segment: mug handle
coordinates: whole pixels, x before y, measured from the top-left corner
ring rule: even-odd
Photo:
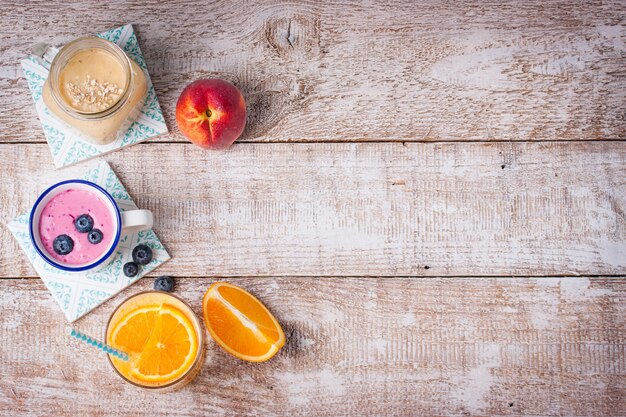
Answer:
[[[150,210],[145,210],[141,209],[139,210],[133,210],[125,211],[121,212],[122,230],[127,233],[130,232],[136,232],[151,229],[153,225],[153,216]]]

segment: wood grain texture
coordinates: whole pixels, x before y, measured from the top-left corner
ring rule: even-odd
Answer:
[[[202,415],[275,416],[352,416],[375,415],[398,416],[434,415],[543,416],[622,416],[626,414],[626,343],[626,279],[603,278],[475,279],[462,278],[422,279],[287,278],[233,279],[229,281],[248,289],[268,305],[283,325],[288,338],[285,348],[267,364],[249,364],[233,358],[209,341],[206,362],[198,379],[181,391],[167,394],[149,394],[123,383],[98,351],[68,339],[64,332],[64,318],[39,280],[1,280],[0,285],[0,369],[0,415],[177,416]],[[108,315],[124,297],[150,286],[151,280],[145,279],[78,322],[77,328],[92,335],[102,335]],[[212,280],[207,278],[179,279],[177,291],[200,313],[202,295]]]
[[[155,215],[155,229],[174,257],[157,272],[188,276],[222,275],[309,276],[402,275],[520,275],[623,274],[626,269],[626,147],[620,142],[438,144],[241,144],[224,153],[207,152],[186,144],[138,145],[106,157],[140,207],[150,209]],[[4,145],[0,147],[0,172],[5,173],[0,207],[5,221],[28,209],[48,183],[77,175],[85,169],[84,165],[55,172],[45,145]],[[6,228],[2,228],[2,241],[6,243],[0,255],[0,276],[33,276],[33,271]]]
[[[174,119],[175,102],[184,85],[198,78],[215,76],[231,80],[243,91],[249,105],[249,121],[241,141],[460,140],[533,140],[624,139],[626,135],[626,45],[626,2],[515,1],[497,2],[443,1],[339,2],[207,1],[84,1],[52,4],[34,0],[23,6],[0,0],[0,109],[0,142],[43,141],[43,136],[18,62],[38,40],[61,45],[75,37],[133,22],[172,134],[157,140],[181,141]]]
[[[47,290],[35,274],[5,226],[0,231],[0,416],[186,416],[199,415],[278,416],[626,416],[626,3],[622,1],[349,1],[94,1],[54,3],[38,0],[21,4],[0,0],[0,224],[27,210],[47,183],[78,175],[88,164],[55,171],[18,61],[40,40],[60,45],[76,37],[132,22],[172,134],[106,156],[139,206],[155,212],[156,229],[174,258],[155,273],[177,275],[177,292],[199,312],[202,293],[219,275],[253,292],[275,313],[289,338],[284,349],[267,364],[248,364],[235,359],[208,342],[206,363],[198,379],[181,391],[157,396],[123,384],[100,354],[65,337],[65,319]],[[219,77],[233,81],[247,97],[249,118],[241,143],[224,153],[205,152],[185,143],[174,122],[175,103],[184,85],[200,77]],[[145,278],[76,323],[79,329],[99,337],[110,312],[125,297],[152,285]]]

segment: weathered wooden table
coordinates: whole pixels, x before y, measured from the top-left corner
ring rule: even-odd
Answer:
[[[156,272],[177,276],[180,294],[200,312],[202,292],[216,279],[228,280],[253,292],[278,316],[288,337],[286,347],[269,363],[248,364],[229,356],[210,342],[203,371],[193,384],[176,393],[154,394],[125,385],[97,352],[67,343],[64,318],[5,227],[0,228],[0,416],[35,415],[92,416],[117,415],[311,415],[334,416],[391,415],[626,415],[626,5],[623,1],[593,2],[427,2],[192,2],[132,1],[30,2],[21,6],[5,0],[0,3],[0,163],[2,223],[27,210],[46,183],[84,169],[80,166],[55,171],[18,61],[37,40],[61,44],[78,36],[133,22],[172,134],[106,156],[140,206],[155,212],[157,229],[174,258]],[[202,76],[228,78],[243,90],[249,106],[248,126],[241,140],[226,153],[204,151],[188,143],[178,132],[174,117],[175,101],[185,84]],[[148,277],[77,322],[77,328],[99,336],[112,309],[127,295],[152,286]]]

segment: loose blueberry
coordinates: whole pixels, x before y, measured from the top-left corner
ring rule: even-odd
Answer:
[[[74,243],[72,239],[67,235],[63,234],[56,237],[53,242],[53,249],[57,255],[67,255],[72,251],[74,247]]]
[[[123,270],[124,274],[128,277],[133,277],[137,275],[139,271],[139,266],[134,262],[129,262],[125,264],[124,263]]]
[[[132,257],[135,262],[140,265],[147,265],[152,260],[153,256],[152,249],[148,246],[144,244],[140,244],[135,247],[132,252]]]
[[[82,233],[86,233],[92,230],[94,225],[94,221],[92,217],[90,215],[86,214],[82,214],[75,220],[74,224],[77,231]]]
[[[93,244],[97,244],[101,242],[103,238],[103,233],[98,229],[92,229],[88,234],[88,241]]]
[[[156,279],[154,283],[154,289],[159,291],[172,292],[174,287],[174,281],[172,277],[168,276],[161,276],[157,278]]]

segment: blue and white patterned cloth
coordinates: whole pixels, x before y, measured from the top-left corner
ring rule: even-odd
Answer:
[[[163,115],[132,25],[127,25],[96,35],[119,45],[139,66],[144,71],[148,85],[148,90],[145,104],[138,118],[129,128],[124,136],[107,145],[94,145],[81,139],[69,131],[61,121],[53,115],[45,105],[42,98],[42,91],[44,83],[48,75],[48,70],[37,62],[33,57],[25,58],[21,62],[25,77],[29,85],[44,132],[55,163],[56,168],[68,166],[124,147],[138,143],[155,136],[168,132]]]
[[[154,232],[150,230],[122,235],[114,258],[108,265],[95,272],[77,273],[69,273],[55,269],[42,259],[35,250],[31,242],[28,229],[29,223],[29,213],[25,213],[8,223],[8,227],[16,239],[37,272],[60,306],[68,321],[72,322],[83,316],[108,299],[112,297],[169,259],[169,255]],[[137,207],[114,172],[106,162],[101,162],[94,168],[89,170],[82,178],[98,184],[108,191],[114,198],[120,210],[133,210]],[[123,272],[123,265],[127,262],[132,261],[132,249],[140,243],[147,244],[153,250],[153,260],[147,265],[141,267],[138,275],[132,278],[126,277]]]

